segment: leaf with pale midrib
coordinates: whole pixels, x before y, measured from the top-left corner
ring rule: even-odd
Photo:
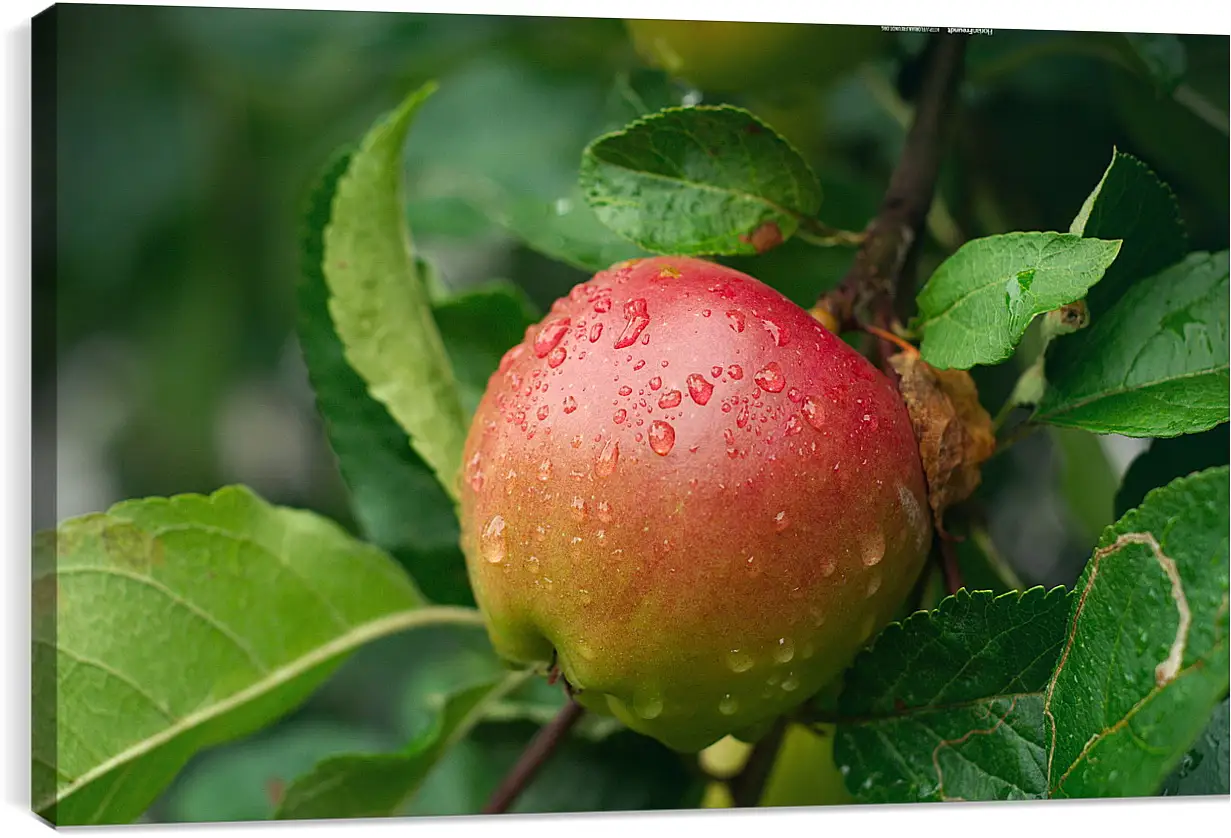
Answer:
[[[34,810],[58,824],[127,823],[139,816],[196,751],[252,733],[298,706],[355,648],[380,636],[437,621],[479,622],[477,611],[428,607],[408,576],[381,550],[354,540],[333,523],[308,512],[270,506],[243,487],[230,487],[209,495],[126,501],[107,511],[70,520],[36,540],[34,583],[34,746]]]
[[[322,269],[324,254],[323,231],[329,222],[336,183],[349,167],[351,153],[341,153],[327,166],[308,201],[301,246],[302,274],[298,289],[298,339],[328,439],[349,492],[352,511],[366,538],[395,555],[415,576],[426,594],[437,602],[466,605],[473,603],[458,542],[459,531],[452,503],[423,459],[415,452],[405,431],[393,419],[386,408],[368,394],[366,383],[348,363],[328,309],[329,290]]]
[[[467,428],[457,384],[444,343],[433,318],[429,292],[414,259],[410,233],[403,214],[402,149],[413,116],[436,87],[431,82],[414,93],[369,132],[337,182],[330,220],[324,231],[323,271],[330,293],[329,310],[349,364],[366,382],[368,391],[408,433],[416,452],[429,464],[446,493],[455,498],[457,476]]]
[[[1008,359],[1036,316],[1083,298],[1117,257],[1121,243],[1052,232],[1018,232],[970,240],[938,267],[918,295],[919,314],[913,325],[924,333],[920,349],[924,360],[936,367],[966,369],[979,364],[996,364]]]
[[[1056,797],[1114,797],[1154,795],[1202,731],[1211,712],[1228,690],[1227,632],[1229,496],[1230,469],[1224,466],[1179,479],[1148,494],[1144,502],[1106,530],[1076,588],[1067,639],[1045,695],[1049,793]]]
[[[853,795],[865,802],[1026,799],[1045,796],[1042,693],[1063,642],[1068,599],[1063,589],[1034,589],[1000,595],[962,590],[942,601],[934,612],[918,612],[903,623],[890,626],[847,672],[838,704],[835,758]]]
[[[1085,330],[1059,340],[1047,363],[1048,386],[1032,420],[1104,433],[1144,437],[1167,437],[1207,430],[1228,420],[1229,395],[1228,253],[1195,253],[1160,274],[1137,283],[1104,315]]]
[[[631,123],[622,130],[597,138],[583,153],[580,174],[581,190],[601,221],[623,237],[652,252],[679,255],[728,255],[755,254],[793,236],[803,219],[815,215],[821,203],[820,185],[802,157],[777,132],[746,111],[729,105],[668,108]]]
[[[488,705],[519,685],[529,676],[529,672],[504,673],[444,696],[437,696],[439,702],[433,725],[419,736],[405,751],[397,753],[347,754],[328,758],[291,784],[276,814],[278,819],[303,819],[390,816],[396,814],[412,798],[440,758],[481,720]]]

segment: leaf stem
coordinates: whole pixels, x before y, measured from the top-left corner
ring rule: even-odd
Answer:
[[[777,719],[769,732],[756,742],[743,768],[728,784],[733,804],[736,808],[745,808],[758,806],[784,740],[788,721],[784,715]]]
[[[584,714],[584,709],[570,697],[553,720],[541,728],[525,749],[513,767],[504,778],[483,809],[481,814],[497,814],[506,813],[552,755],[571,729]]]
[[[795,235],[807,243],[823,247],[844,246],[860,246],[866,238],[866,233],[844,230],[832,227],[816,219],[805,216],[799,216],[800,227]]]

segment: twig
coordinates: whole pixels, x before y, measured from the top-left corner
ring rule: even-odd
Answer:
[[[498,814],[506,812],[534,778],[584,712],[583,708],[570,697],[568,701],[551,722],[541,728],[523,752],[514,766],[506,775],[483,809],[482,814]]]
[[[938,538],[942,560],[942,568],[945,578],[946,588],[949,594],[954,594],[960,589],[964,587],[964,582],[956,553],[955,542],[942,534],[938,534]]]
[[[818,307],[830,313],[843,330],[861,323],[872,323],[890,332],[895,315],[905,316],[912,301],[914,259],[922,228],[933,201],[944,145],[946,124],[963,64],[967,35],[940,34],[935,37],[912,120],[901,155],[879,209],[865,231],[865,237],[852,266],[840,285],[820,299]],[[887,345],[882,346],[882,357],[892,349]]]
[[[758,805],[775,763],[784,738],[788,722],[786,717],[779,717],[769,732],[756,743],[743,768],[728,784],[734,806],[738,808],[754,807]]]
[[[840,246],[860,246],[866,238],[866,231],[855,232],[832,227],[816,219],[808,217],[800,217],[800,227],[796,234],[800,239],[812,244],[825,247]]]

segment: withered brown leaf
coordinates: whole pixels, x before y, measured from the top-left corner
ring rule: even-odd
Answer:
[[[981,481],[981,466],[995,451],[995,435],[991,417],[978,401],[977,389],[970,374],[964,370],[935,368],[923,361],[916,351],[903,351],[892,356],[888,361],[900,377],[899,387],[912,422],[927,480],[930,504],[937,527],[943,532],[943,514],[947,508],[970,497]]]

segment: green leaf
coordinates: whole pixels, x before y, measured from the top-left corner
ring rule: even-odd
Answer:
[[[1222,467],[1177,480],[1148,494],[1143,504],[1107,530],[1077,585],[1068,635],[1047,691],[1045,706],[1048,788],[1054,797],[1113,797],[1154,795],[1200,734],[1216,704],[1226,695],[1228,684],[1227,636],[1229,493],[1230,468]]]
[[[1084,237],[1122,240],[1121,252],[1103,277],[1089,292],[1086,302],[1095,321],[1137,281],[1156,273],[1180,260],[1187,251],[1187,238],[1175,195],[1144,163],[1132,156],[1116,150],[1108,167],[1072,223],[1070,232]]]
[[[331,522],[307,512],[271,506],[240,486],[210,494],[122,502],[105,512],[70,520],[36,540],[34,579],[34,706],[48,708],[34,720],[34,809],[57,825],[130,822],[143,812],[195,752],[254,732],[300,704],[352,650],[378,637],[432,622],[479,622],[477,611],[454,608],[427,608],[411,580],[380,550],[352,539]]]
[[[413,228],[425,237],[432,234],[463,238],[499,233],[499,226],[539,253],[591,273],[623,260],[648,255],[601,224],[577,187],[577,161],[589,139],[610,128],[610,109],[599,105],[609,93],[609,76],[565,74],[490,48],[484,55],[444,77],[443,86],[416,119],[416,140],[406,152],[406,170],[417,187],[407,206]]]
[[[586,203],[579,188],[575,186],[568,194],[549,204],[533,198],[512,197],[489,203],[487,212],[528,247],[548,257],[590,273],[596,272],[624,260],[649,256],[647,252],[620,238],[602,224],[592,208]]]
[[[813,217],[820,207],[821,193],[817,180],[802,157],[773,129],[746,111],[729,105],[665,109],[593,141],[582,155],[580,182],[585,198],[605,225],[648,251],[681,255],[753,255],[793,236],[803,218]]]
[[[1231,459],[1231,435],[1226,427],[1219,426],[1206,432],[1153,440],[1147,450],[1134,459],[1124,476],[1115,498],[1115,517],[1119,517],[1142,502],[1149,491],[1167,484],[1173,480],[1207,468],[1227,464]]]
[[[276,816],[280,819],[303,819],[386,816],[397,814],[415,794],[438,760],[463,738],[484,715],[486,705],[524,681],[530,672],[505,672],[453,692],[433,694],[437,704],[434,723],[401,753],[353,754],[334,757],[319,764],[309,773],[297,779],[288,789]]]
[[[1154,277],[1134,285],[1116,305],[1090,327],[1058,342],[1047,364],[1048,387],[1032,421],[1137,437],[1166,437],[1206,430],[1228,420],[1228,253],[1195,253]]]
[[[439,300],[432,313],[441,333],[459,386],[459,395],[465,415],[472,416],[502,356],[523,339],[527,328],[540,319],[540,315],[522,290],[511,282],[497,281]]]
[[[853,795],[865,802],[1021,799],[1045,797],[1045,754],[1042,717],[1043,691],[1063,643],[1069,601],[1062,589],[1034,589],[1000,595],[962,590],[943,601],[935,612],[918,612],[903,623],[891,625],[847,672],[839,704],[835,758]]]
[[[1083,298],[1116,258],[1121,243],[1050,232],[1021,232],[992,236],[967,242],[936,269],[918,296],[919,315],[914,326],[923,331],[922,356],[935,367],[967,369],[977,364],[997,364],[1009,358],[1035,316]]]
[[[330,291],[329,309],[350,365],[368,383],[368,391],[410,435],[415,451],[430,465],[447,494],[456,497],[456,479],[467,428],[454,377],[443,342],[433,320],[427,287],[416,269],[410,236],[403,214],[404,201],[401,188],[402,148],[412,117],[436,87],[429,83],[414,93],[368,133],[337,185],[331,218],[324,232],[324,275]]]
[[[1205,730],[1198,739],[1194,747],[1185,754],[1176,770],[1164,783],[1160,794],[1166,796],[1191,795],[1226,795],[1231,793],[1231,742],[1229,738],[1229,725],[1231,721],[1231,710],[1228,699],[1224,698],[1213,713]]]
[[[691,808],[698,805],[704,787],[692,764],[651,738],[623,729],[597,742],[575,733],[563,741],[510,811],[514,813],[603,812]],[[402,814],[421,815],[477,814],[539,728],[536,724],[524,722],[484,722],[443,759]]]
[[[1115,521],[1114,498],[1118,484],[1116,475],[1098,436],[1079,430],[1064,428],[1049,429],[1058,450],[1060,460],[1059,489],[1065,508],[1086,539],[1083,543],[1086,549],[1096,541],[1104,529]]]
[[[343,344],[336,334],[328,306],[329,291],[322,268],[324,256],[324,230],[329,223],[335,188],[340,177],[349,169],[351,154],[339,154],[325,171],[309,199],[303,228],[301,280],[298,291],[298,338],[327,436],[350,494],[351,509],[366,539],[393,554],[414,576],[428,596],[436,602],[464,605],[474,604],[459,544],[459,530],[452,502],[422,458],[414,451],[404,430],[393,420],[385,406],[371,397],[366,384],[347,361]]]
[[[242,742],[208,753],[184,771],[158,808],[157,820],[182,823],[270,820],[288,783],[320,761],[336,754],[363,751],[393,750],[388,737],[371,729],[318,719],[311,719],[286,724]]]

